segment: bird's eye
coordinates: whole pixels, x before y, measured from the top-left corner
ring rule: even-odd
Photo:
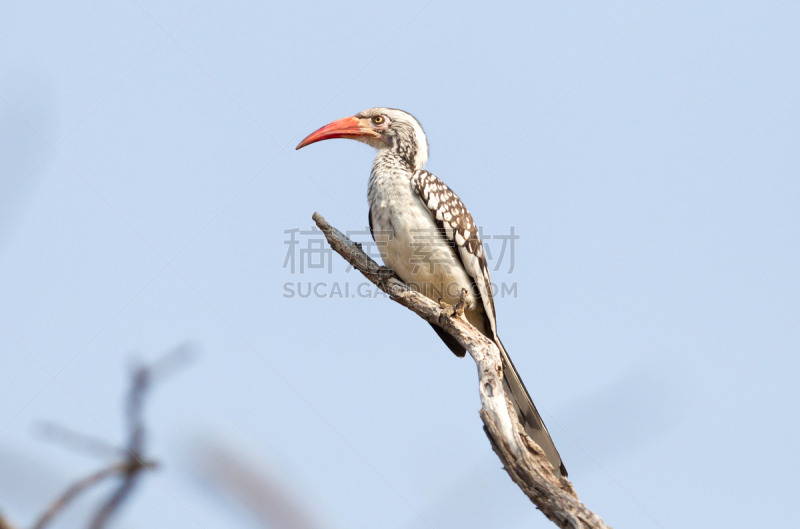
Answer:
[[[385,118],[382,116],[376,116],[372,118],[372,120],[374,124],[379,125],[383,124],[385,122]]]

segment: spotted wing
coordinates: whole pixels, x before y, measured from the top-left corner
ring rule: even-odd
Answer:
[[[447,185],[434,175],[424,170],[414,172],[412,183],[417,194],[426,205],[434,219],[446,238],[456,249],[463,266],[476,286],[483,305],[486,322],[485,329],[491,331],[491,336],[487,335],[498,345],[504,365],[504,387],[514,403],[519,417],[527,432],[544,451],[556,471],[566,476],[566,469],[543,421],[514,365],[501,342],[497,333],[495,306],[487,262],[478,230],[471,215],[461,200]],[[450,343],[454,341],[446,332],[434,326],[437,333],[454,352],[458,353]]]
[[[454,247],[463,267],[474,282],[482,303],[488,324],[486,328],[491,330],[493,340],[498,342],[496,323],[495,308],[488,265],[479,232],[471,215],[461,200],[447,185],[434,175],[424,170],[414,172],[412,181],[415,191],[429,210],[436,223],[450,244]]]

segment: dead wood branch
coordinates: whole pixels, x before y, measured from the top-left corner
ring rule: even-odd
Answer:
[[[58,444],[74,452],[82,452],[99,458],[118,459],[124,457],[125,453],[124,449],[118,445],[114,445],[104,440],[77,432],[67,427],[51,422],[43,422],[38,425],[37,429],[42,438]]]
[[[482,406],[480,413],[486,433],[494,450],[512,479],[537,507],[560,528],[602,529],[607,528],[602,519],[587,508],[578,498],[570,482],[565,478],[556,476],[542,449],[526,434],[503,390],[501,357],[497,346],[471,325],[457,308],[445,307],[414,291],[379,265],[362,251],[361,246],[353,242],[331,225],[316,212],[313,219],[335,251],[391,298],[427,321],[440,326],[466,348],[476,363],[479,377],[479,390]]]
[[[122,459],[100,470],[73,483],[60,495],[49,506],[33,525],[33,529],[43,529],[76,498],[88,489],[113,477],[122,477],[112,494],[101,505],[89,525],[90,529],[102,529],[130,495],[142,473],[150,471],[158,467],[157,461],[145,457],[145,435],[146,431],[143,413],[144,399],[154,382],[175,370],[179,366],[186,362],[191,352],[190,345],[182,345],[152,364],[139,366],[132,372],[132,383],[125,403],[126,423],[128,434],[128,443],[118,449],[99,440],[74,432],[61,426],[48,424],[44,426],[43,434],[71,448],[94,453],[100,455],[114,454]],[[10,523],[0,518],[0,529],[12,528]]]
[[[74,499],[86,490],[112,476],[126,474],[134,471],[133,469],[129,469],[127,463],[118,463],[79,480],[68,487],[50,506],[41,516],[34,525],[34,529],[40,529],[44,527]],[[156,463],[147,461],[141,464],[142,469],[156,468]]]

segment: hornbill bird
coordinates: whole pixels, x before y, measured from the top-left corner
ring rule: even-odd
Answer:
[[[454,304],[458,303],[463,288],[467,290],[464,313],[470,323],[497,345],[503,361],[504,386],[526,431],[543,450],[556,472],[566,477],[566,469],[544,423],[497,334],[495,306],[487,262],[477,227],[470,213],[456,194],[440,179],[423,169],[428,157],[427,138],[419,122],[409,113],[396,109],[377,107],[333,122],[315,131],[298,144],[298,149],[319,141],[336,138],[349,138],[365,143],[377,149],[368,184],[369,220],[370,229],[385,265],[412,288],[434,300]],[[432,324],[433,329],[457,357],[463,357],[466,351],[456,340],[439,327]]]

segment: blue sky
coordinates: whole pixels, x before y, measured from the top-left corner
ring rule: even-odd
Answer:
[[[117,444],[123,438],[122,401],[132,360],[151,360],[188,341],[197,351],[194,362],[155,389],[148,404],[149,448],[164,466],[145,481],[115,523],[119,527],[259,527],[252,515],[202,477],[216,449],[237,453],[325,528],[550,527],[503,472],[481,429],[474,363],[454,358],[424,322],[382,297],[285,297],[287,283],[357,285],[362,281],[340,261],[299,274],[285,268],[287,229],[310,229],[314,210],[343,230],[362,230],[367,221],[366,184],[373,153],[358,142],[329,141],[295,152],[297,141],[328,122],[376,105],[403,108],[421,120],[430,141],[429,169],[458,192],[487,235],[517,234],[513,272],[505,261],[492,278],[517,289],[497,302],[499,331],[549,427],[581,498],[615,528],[782,526],[796,519],[800,393],[800,244],[800,6],[793,3],[634,1],[471,3],[440,0],[381,3],[140,2],[0,3],[0,479],[0,509],[25,526],[65,484],[105,463],[42,439],[35,427],[43,421],[57,422]],[[80,524],[103,490],[66,512],[58,528]]]

